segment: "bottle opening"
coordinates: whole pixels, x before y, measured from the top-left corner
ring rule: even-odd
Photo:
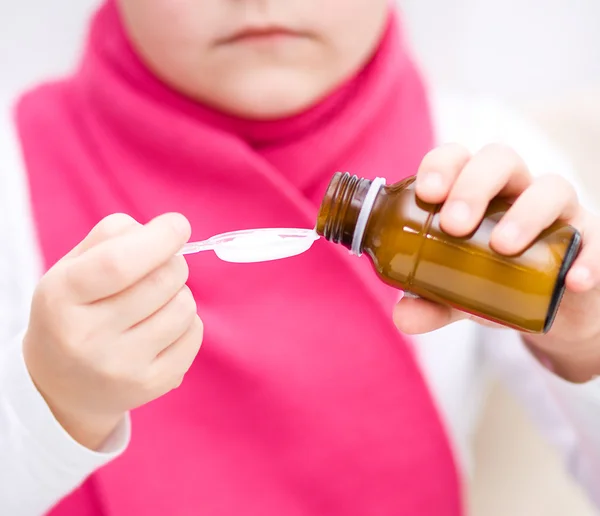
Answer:
[[[333,177],[327,189],[318,214],[316,232],[327,240],[344,246],[358,256],[362,255],[362,244],[367,223],[378,193],[381,187],[385,185],[385,179],[378,178],[372,181],[345,173],[338,172]]]

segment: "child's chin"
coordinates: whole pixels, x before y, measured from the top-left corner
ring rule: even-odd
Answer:
[[[272,77],[268,80],[249,79],[245,81],[234,84],[229,88],[223,88],[221,96],[212,99],[216,107],[228,113],[248,119],[269,120],[287,118],[301,113],[311,107],[324,97],[331,88],[330,84],[322,84],[314,78],[296,77]]]

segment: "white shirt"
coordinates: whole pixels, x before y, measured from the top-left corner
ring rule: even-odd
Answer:
[[[7,112],[0,111],[0,263],[0,514],[10,516],[39,516],[83,482],[89,475],[126,450],[130,434],[129,419],[124,421],[99,452],[93,452],[76,443],[57,422],[30,379],[22,355],[22,336],[27,326],[32,293],[41,273],[41,262],[28,199],[26,175],[13,125],[7,117]],[[463,321],[416,339],[415,345],[423,371],[445,422],[458,462],[468,476],[470,469],[470,442],[489,378],[500,377],[523,403],[546,436],[560,451],[569,469],[600,508],[600,378],[583,385],[570,384],[543,368],[527,351],[516,332],[481,327],[469,321]],[[475,151],[486,143],[501,141],[511,145],[525,158],[534,174],[561,173],[577,184],[568,164],[526,121],[489,101],[466,102],[457,98],[439,97],[432,102],[438,142],[457,141]],[[584,191],[578,188],[585,205],[592,206]]]

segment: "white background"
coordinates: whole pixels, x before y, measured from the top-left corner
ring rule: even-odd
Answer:
[[[600,84],[600,0],[399,0],[400,5],[404,8],[412,39],[427,72],[435,82],[475,93],[494,93],[520,102],[553,96]],[[0,93],[12,93],[40,78],[65,70],[77,55],[87,16],[99,0],[0,0]]]
[[[414,44],[433,80],[474,93],[495,93],[521,103],[569,94],[576,90],[600,87],[600,0],[399,0],[405,11]]]

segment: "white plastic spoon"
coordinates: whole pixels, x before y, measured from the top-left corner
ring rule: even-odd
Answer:
[[[249,263],[276,260],[295,256],[306,252],[319,237],[314,230],[304,229],[265,228],[230,232],[217,235],[203,241],[187,243],[179,253],[183,255],[212,250],[222,261],[237,263]]]

